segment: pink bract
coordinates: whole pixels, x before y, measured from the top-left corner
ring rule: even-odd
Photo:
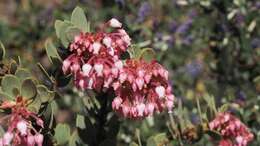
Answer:
[[[65,74],[72,73],[74,77],[75,84],[78,88],[85,89],[94,89],[98,91],[104,88],[109,88],[113,80],[117,77],[120,66],[117,64],[122,64],[120,60],[120,56],[126,51],[130,44],[130,38],[126,32],[121,28],[121,24],[114,18],[107,23],[111,27],[116,28],[114,31],[109,33],[101,31],[96,33],[82,33],[74,38],[74,42],[70,43],[69,49],[72,53],[63,61],[63,65],[62,69]]]
[[[1,104],[0,108],[3,109],[11,109],[11,114],[6,117],[8,121],[7,124],[8,128],[6,132],[2,138],[0,138],[0,146],[9,146],[7,145],[18,146],[23,145],[30,146],[34,146],[35,142],[36,142],[38,146],[42,146],[43,138],[41,139],[38,138],[40,134],[43,137],[33,126],[31,120],[32,120],[36,121],[36,125],[42,128],[43,128],[43,121],[34,113],[28,110],[26,106],[27,106],[27,101],[25,100],[21,97],[16,97],[16,102],[10,101],[6,101]]]
[[[217,131],[222,135],[223,139],[219,142],[219,146],[247,146],[250,141],[252,141],[254,136],[253,135],[248,129],[239,119],[227,112],[223,113],[220,113],[216,116],[214,120],[209,123],[209,126],[211,130],[213,130]]]
[[[137,60],[131,59],[133,60],[127,60],[123,68],[119,70],[119,80],[113,83],[113,87],[115,91],[116,97],[112,103],[112,108],[119,114],[124,117],[135,119],[140,119],[154,114],[155,112],[160,113],[165,109],[171,112],[174,104],[174,95],[172,94],[172,90],[168,82],[168,71],[163,68],[160,64],[154,61],[148,63],[143,60]]]

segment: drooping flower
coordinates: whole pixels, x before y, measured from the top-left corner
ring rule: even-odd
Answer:
[[[229,113],[225,112],[226,113],[220,113],[216,116],[214,120],[209,123],[209,126],[210,130],[213,130],[217,131],[222,135],[223,139],[219,142],[219,146],[247,146],[250,141],[252,141],[254,136],[253,135],[243,123],[237,118]]]
[[[103,31],[95,33],[82,33],[74,38],[74,42],[71,43],[69,49],[71,53],[63,62],[63,66],[62,69],[65,74],[72,73],[74,77],[75,84],[78,88],[85,89],[94,89],[99,91],[104,88],[109,88],[113,80],[117,77],[118,73],[118,68],[119,70],[118,64],[122,64],[120,60],[120,56],[126,51],[130,44],[131,39],[122,27],[122,24],[114,18],[106,23],[109,27],[116,28],[115,31],[108,33]]]
[[[6,116],[7,120],[8,118],[8,122],[7,124],[8,128],[6,132],[2,138],[0,140],[0,145],[2,146],[6,146],[10,145],[15,146],[25,145],[30,146],[34,146],[36,142],[38,146],[42,146],[43,136],[41,142],[36,140],[37,136],[41,134],[34,128],[32,124],[32,120],[36,122],[37,120],[36,125],[42,128],[43,128],[43,121],[34,113],[28,110],[26,106],[27,105],[27,101],[21,97],[20,96],[16,98],[16,102],[10,101],[6,101],[1,104],[0,108],[3,109],[9,109],[11,110],[11,114]]]
[[[112,108],[119,114],[124,117],[135,119],[140,119],[152,115],[156,112],[161,112],[166,108],[170,113],[173,107],[174,101],[174,96],[171,92],[172,90],[168,83],[168,71],[163,68],[160,64],[154,61],[148,63],[143,60],[137,60],[131,59],[133,60],[127,60],[125,66],[119,70],[119,80],[113,83],[113,87],[115,91],[116,96],[112,103]]]

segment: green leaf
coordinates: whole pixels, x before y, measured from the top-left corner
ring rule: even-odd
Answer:
[[[58,124],[55,129],[55,133],[54,137],[57,142],[58,145],[66,145],[64,144],[68,143],[70,136],[70,127],[66,124]]]
[[[133,142],[131,142],[129,146],[139,146],[137,143]]]
[[[55,46],[54,45],[50,40],[48,40],[45,42],[45,46],[46,52],[50,61],[51,61],[52,64],[53,62],[52,60],[51,57],[60,59],[60,57]]]
[[[21,81],[22,81],[27,78],[32,76],[32,75],[27,69],[23,68],[18,68],[15,73],[15,76],[19,78],[20,80]]]
[[[73,11],[71,17],[71,22],[78,28],[82,31],[85,32],[89,32],[89,27],[86,17],[82,8],[78,7],[76,7]]]
[[[0,99],[1,101],[5,101],[8,100],[9,101],[15,99],[13,97],[4,93],[0,92]]]
[[[5,53],[5,48],[2,42],[0,40],[0,50],[1,48],[0,53],[0,60],[3,60],[5,56],[6,52]]]
[[[73,26],[73,24],[69,21],[65,21],[67,20],[63,21],[57,20],[55,23],[55,28],[57,37],[61,40],[62,45],[66,48],[67,48],[70,42],[69,41],[67,38],[66,31],[68,27]]]
[[[72,26],[68,27],[67,27],[66,31],[66,35],[67,39],[69,42],[73,42],[75,36],[79,35],[80,33],[80,29],[76,27]]]
[[[11,62],[10,65],[10,72],[11,74],[15,74],[16,70],[17,70],[18,66],[17,62],[14,60],[9,61]]]
[[[21,84],[19,80],[16,76],[12,75],[5,75],[2,80],[1,83],[1,85],[3,92],[13,98],[17,96],[20,92],[20,86]]]
[[[55,27],[56,34],[59,39],[63,30],[64,24],[64,22],[60,20],[56,20],[54,25]]]
[[[41,100],[39,98],[35,98],[32,103],[31,102],[28,106],[28,108],[31,112],[38,113],[41,107]]]
[[[31,78],[29,78],[25,79],[22,83],[21,88],[21,94],[23,97],[24,98],[30,99],[31,98],[35,97],[37,94],[37,89],[35,84],[32,80]]]
[[[226,112],[227,111],[229,107],[229,103],[225,103],[227,104],[223,104],[218,110],[220,112]]]
[[[76,125],[77,127],[82,129],[86,128],[85,121],[85,117],[81,115],[78,114],[76,120]]]
[[[74,131],[69,140],[69,146],[77,146],[77,141],[79,140],[78,137],[77,131]]]
[[[170,141],[168,139],[166,133],[160,133],[154,136],[149,137],[147,141],[147,145],[152,146],[164,145]]]
[[[48,102],[52,100],[53,100],[54,96],[55,96],[55,92],[48,90],[48,88],[46,86],[42,85],[37,85],[37,87],[38,95],[36,95],[40,98],[41,102]]]
[[[144,60],[149,62],[155,58],[155,53],[153,49],[151,48],[145,48],[141,50],[138,58],[143,59],[144,59]]]
[[[149,146],[157,146],[156,141],[155,141],[153,136],[152,136],[148,138],[147,143],[146,145]]]

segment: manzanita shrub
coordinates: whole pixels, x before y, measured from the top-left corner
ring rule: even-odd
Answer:
[[[0,72],[1,82],[1,88],[0,92],[1,100],[0,108],[1,116],[0,121],[1,125],[0,146],[48,146],[57,145],[80,146],[117,145],[117,137],[122,121],[128,120],[136,122],[152,118],[163,112],[167,113],[168,119],[161,119],[167,122],[168,130],[150,137],[145,141],[140,140],[140,130],[136,130],[136,139],[129,142],[131,146],[140,146],[145,144],[149,146],[172,145],[190,145],[207,140],[207,145],[230,146],[247,146],[253,141],[255,137],[252,131],[234,114],[227,110],[231,105],[227,104],[217,107],[214,98],[208,95],[196,99],[199,122],[194,125],[187,116],[188,108],[183,106],[182,101],[175,98],[169,76],[169,71],[155,59],[157,54],[150,48],[142,48],[139,42],[134,42],[119,20],[112,18],[104,23],[96,30],[92,30],[90,24],[87,20],[84,12],[79,6],[73,10],[70,20],[56,20],[55,27],[57,38],[52,40],[47,40],[45,44],[47,55],[51,64],[51,70],[47,70],[38,62],[38,66],[45,78],[37,78],[22,65],[20,57],[12,60],[5,57],[5,48],[1,42],[1,68]],[[78,107],[71,106],[73,113],[74,122],[68,123],[55,119],[58,111],[57,101],[61,101],[66,105],[73,101]],[[73,100],[67,98],[68,93],[73,96]],[[201,103],[206,105],[201,108]]]

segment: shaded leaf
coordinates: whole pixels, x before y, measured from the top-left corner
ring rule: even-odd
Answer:
[[[21,81],[22,81],[27,78],[32,76],[32,75],[27,69],[23,68],[18,68],[15,73],[15,76],[19,78],[20,80]]]
[[[35,98],[32,103],[31,102],[28,106],[28,108],[31,112],[38,113],[41,107],[41,102],[39,98]]]
[[[0,40],[0,60],[3,60],[5,56],[6,52],[5,53],[5,48],[2,42]]]
[[[28,78],[24,80],[21,85],[21,96],[22,94],[23,98],[27,98],[27,99],[35,97],[37,94],[37,89],[35,83],[31,80],[33,79]]]
[[[17,96],[19,94],[20,90],[20,85],[21,85],[19,80],[16,76],[12,75],[5,75],[2,80],[1,83],[2,88],[3,92],[13,98]]]
[[[18,66],[17,62],[15,60],[11,60],[10,67],[10,74],[15,74],[16,70],[17,70]]]
[[[137,143],[133,142],[131,142],[129,146],[139,146]]]
[[[205,132],[215,140],[218,141],[222,139],[222,138],[221,134],[215,131],[214,131],[209,130]]]
[[[53,91],[48,90],[48,88],[46,86],[42,85],[38,85],[37,87],[38,95],[36,95],[40,98],[41,102],[48,102],[52,100],[54,98],[55,94]]]
[[[116,145],[116,141],[114,140],[109,139],[105,139],[105,140],[101,142],[99,146],[115,146]]]

